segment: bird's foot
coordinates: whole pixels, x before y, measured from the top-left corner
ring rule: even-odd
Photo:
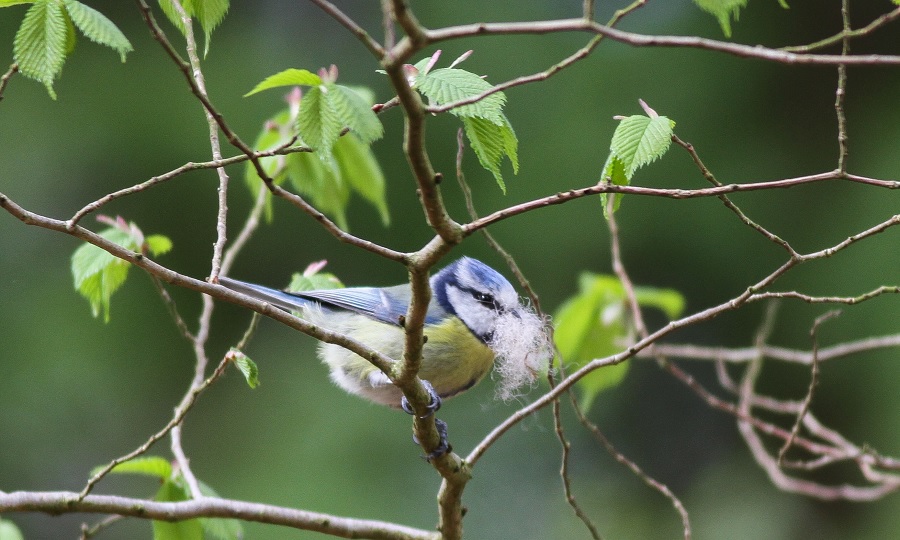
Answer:
[[[427,418],[434,414],[438,410],[440,409],[442,402],[441,398],[437,393],[431,384],[431,383],[426,380],[422,380],[422,383],[430,397],[430,402],[428,408],[429,413],[419,418]],[[401,397],[401,407],[404,412],[411,415],[415,415],[415,412],[407,400],[406,396]]]
[[[422,457],[429,463],[433,460],[439,458],[452,450],[452,449],[448,441],[448,431],[447,424],[443,421],[439,419],[435,419],[435,425],[440,438],[439,444],[435,450]],[[416,444],[421,446],[421,444],[417,437],[413,434],[413,440]]]

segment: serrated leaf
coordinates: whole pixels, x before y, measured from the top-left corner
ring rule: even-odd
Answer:
[[[694,2],[700,9],[709,13],[716,17],[725,36],[730,38],[732,33],[731,28],[731,22],[732,16],[736,22],[739,17],[740,8],[746,7],[748,0],[694,0]],[[785,0],[779,0],[780,3]]]
[[[93,317],[97,317],[102,311],[105,323],[110,321],[110,300],[112,295],[126,280],[130,264],[123,260],[92,244],[83,244],[73,253],[71,265],[75,289],[90,302]],[[155,247],[158,251],[153,254],[162,254],[171,247],[171,242],[164,236],[154,235],[146,239],[134,223],[126,223],[120,219],[117,225],[97,233],[102,237],[131,251],[143,252],[145,246],[153,252]]]
[[[12,521],[0,519],[0,540],[24,540],[24,537],[19,529]]]
[[[183,36],[185,33],[185,29],[180,15],[171,0],[158,0],[159,5],[166,17],[179,31]],[[182,7],[189,16],[191,12],[191,0],[182,0],[181,3]]]
[[[628,116],[622,120],[614,133],[610,148],[611,152],[622,161],[626,178],[630,181],[637,169],[652,162],[664,154],[670,146],[674,122],[663,116],[652,118],[641,115]]]
[[[382,137],[383,133],[383,127],[377,116],[372,110],[370,105],[366,102],[365,98],[352,89],[343,85],[329,84],[325,95],[329,107],[334,111],[339,123],[350,128],[363,142],[370,143]]]
[[[125,62],[127,53],[133,50],[132,46],[126,37],[112,21],[98,11],[75,0],[64,0],[65,7],[72,21],[85,36],[96,43],[110,47],[120,54],[121,61]]]
[[[0,8],[14,6],[12,5],[28,4],[35,3],[37,0],[0,0]]]
[[[248,385],[251,389],[255,389],[259,384],[258,374],[259,374],[257,365],[239,349],[233,348],[229,352],[229,358],[242,373]]]
[[[298,115],[298,128],[300,135],[305,143],[317,151],[319,158],[325,161],[331,161],[331,148],[338,137],[343,127],[342,123],[328,99],[323,96],[322,86],[326,87],[325,91],[329,91],[328,87],[334,84],[312,87],[302,98]]]
[[[414,86],[430,100],[431,104],[442,105],[477,96],[494,87],[476,74],[457,68],[439,68],[417,78]],[[487,119],[497,124],[503,124],[502,108],[506,100],[504,92],[496,92],[487,96],[478,102],[453,108],[449,112],[461,117],[478,117]]]
[[[56,95],[52,87],[53,81],[59,74],[64,62],[67,43],[67,27],[62,4],[55,0],[38,0],[28,10],[14,38],[14,57],[22,74],[44,84],[51,98],[56,99]]]
[[[98,317],[102,310],[104,317],[104,322],[109,322],[110,314],[110,297],[126,280],[130,264],[113,256],[104,250],[92,244],[84,244],[75,251],[72,258],[72,269],[76,290],[89,301],[93,316]],[[138,247],[133,238],[127,233],[117,228],[109,228],[99,233],[103,238],[136,252]]]
[[[623,162],[611,152],[608,157],[603,169],[603,174],[601,180],[617,185],[629,185],[629,179],[625,174],[625,170]],[[610,209],[613,213],[619,209],[623,195],[620,193],[613,193],[613,206],[611,210],[609,205],[609,193],[601,193],[601,202],[605,219],[609,219],[609,215]]]
[[[192,8],[193,14],[198,20],[205,35],[205,42],[204,55],[208,54],[212,32],[221,22],[224,18],[229,8],[229,0],[192,0]]]
[[[291,68],[270,76],[265,79],[254,87],[251,91],[244,95],[244,98],[267,89],[285,86],[317,86],[323,83],[321,77],[307,70]]]
[[[140,456],[126,461],[115,466],[110,472],[116,474],[134,474],[150,476],[164,480],[170,478],[172,474],[172,467],[170,462],[164,458],[157,456]],[[91,473],[92,477],[105,467],[104,466],[94,467]]]
[[[465,134],[482,167],[491,172],[503,192],[506,191],[500,168],[500,163],[503,156],[507,156],[513,165],[514,173],[518,172],[517,145],[517,139],[513,130],[506,117],[501,114],[502,124],[498,124],[488,119],[477,117],[462,117]]]
[[[190,519],[181,521],[169,522],[154,520],[152,523],[154,536],[154,540],[203,540],[203,529],[199,519]],[[161,502],[176,502],[190,500],[184,487],[173,481],[165,480],[153,500]]]
[[[384,226],[390,225],[390,218],[386,198],[386,182],[382,171],[376,159],[369,146],[361,141],[354,134],[349,134],[340,138],[333,147],[333,154],[343,180],[348,183],[351,188],[374,206],[378,211]]]

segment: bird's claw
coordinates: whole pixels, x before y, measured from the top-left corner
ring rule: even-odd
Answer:
[[[419,417],[423,419],[432,416],[436,411],[440,409],[442,402],[441,398],[437,393],[431,384],[431,383],[426,380],[422,380],[422,383],[430,397],[430,402],[428,406],[428,414]],[[411,415],[416,415],[405,395],[401,399],[401,407],[404,412]]]
[[[443,421],[439,419],[435,419],[435,426],[440,438],[438,448],[422,457],[429,463],[433,460],[438,458],[450,452],[452,449],[448,441],[448,431],[447,424]],[[421,444],[417,437],[413,434],[413,440],[416,444],[421,446]]]

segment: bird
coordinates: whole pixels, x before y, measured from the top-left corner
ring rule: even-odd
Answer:
[[[463,257],[446,266],[430,278],[432,296],[425,315],[422,360],[418,375],[432,396],[431,411],[437,410],[443,400],[457,395],[473,387],[491,371],[496,356],[505,354],[501,347],[519,347],[540,324],[517,325],[537,319],[521,302],[515,289],[506,278],[485,263],[470,257]],[[223,277],[217,281],[221,285],[290,312],[297,312],[306,319],[326,329],[346,335],[396,360],[402,358],[405,336],[403,325],[412,294],[409,283],[387,287],[359,287],[291,292]],[[375,403],[412,412],[402,393],[381,370],[365,359],[338,345],[320,342],[318,355],[329,368],[331,378],[341,389]],[[498,332],[506,336],[498,341]]]

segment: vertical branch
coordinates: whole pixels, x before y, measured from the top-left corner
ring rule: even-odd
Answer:
[[[821,324],[841,314],[839,310],[833,310],[815,319],[810,334],[812,341],[812,351],[811,374],[810,381],[806,395],[802,403],[796,419],[789,436],[785,441],[778,453],[777,460],[778,465],[783,466],[785,455],[792,445],[809,410],[815,389],[818,383],[819,367],[819,362],[818,353],[819,349],[818,336],[818,329]]]
[[[839,64],[837,69],[838,77],[835,101],[835,109],[838,127],[838,172],[842,174],[846,174],[846,160],[848,153],[848,138],[844,108],[847,74],[846,64]],[[849,0],[842,0],[841,12],[843,29],[842,44],[842,55],[845,56],[849,54],[849,36],[848,34],[851,30],[849,16]]]

